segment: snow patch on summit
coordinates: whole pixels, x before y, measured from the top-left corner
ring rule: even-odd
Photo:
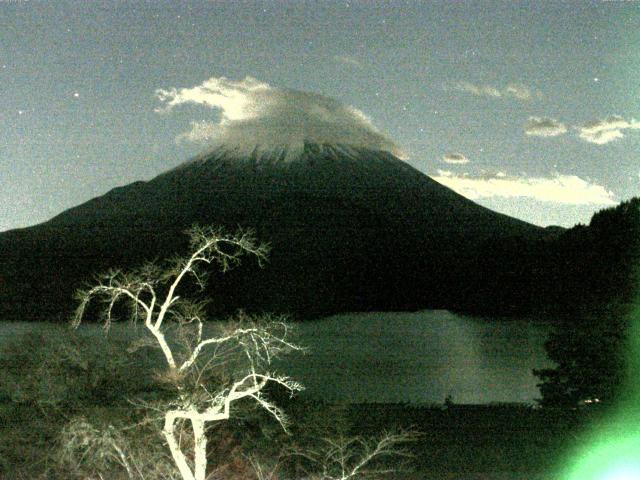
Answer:
[[[199,104],[214,110],[218,113],[218,120],[191,121],[191,129],[178,136],[178,141],[205,143],[215,147],[223,145],[234,150],[238,155],[247,156],[254,154],[272,156],[276,152],[284,152],[284,160],[289,161],[302,156],[306,144],[321,144],[341,145],[386,151],[400,158],[406,158],[405,154],[395,143],[376,128],[369,117],[360,110],[319,94],[284,88],[278,88],[250,77],[237,81],[221,77],[212,77],[201,84],[191,88],[158,89],[155,94],[163,105],[155,110],[159,113],[168,113],[178,106],[186,104]]]
[[[230,162],[235,165],[260,164],[264,166],[270,165],[274,167],[283,166],[285,170],[272,170],[272,172],[279,171],[284,171],[295,161],[309,162],[313,164],[320,160],[344,164],[349,161],[353,165],[366,165],[386,163],[395,157],[388,152],[345,144],[315,144],[305,142],[300,148],[293,150],[288,145],[268,146],[255,145],[251,151],[243,149],[237,146],[222,144],[202,152],[164,174],[188,168],[192,165],[207,164],[214,166]],[[404,162],[398,162],[404,167],[411,168]]]

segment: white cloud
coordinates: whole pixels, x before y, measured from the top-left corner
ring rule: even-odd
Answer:
[[[601,186],[582,179],[576,176],[556,174],[550,177],[527,177],[509,176],[503,172],[496,173],[498,174],[474,176],[467,174],[458,174],[448,171],[439,170],[437,175],[432,176],[433,179],[466,197],[473,200],[492,197],[513,198],[531,198],[539,201],[575,205],[616,205],[614,194]]]
[[[602,120],[596,120],[588,123],[579,128],[579,136],[585,141],[599,145],[602,145],[624,137],[623,131],[628,129],[632,130],[636,129],[640,129],[640,122],[633,119],[628,121],[619,115],[614,115]]]
[[[531,90],[527,86],[520,84],[509,84],[504,91],[506,96],[512,96],[518,99],[523,100],[530,100],[532,96]]]
[[[465,81],[454,83],[453,89],[464,92],[470,93],[477,96],[483,96],[495,98],[506,97],[510,97],[525,101],[529,100],[534,96],[530,88],[522,84],[508,84],[506,87],[502,88],[490,85],[478,85]]]
[[[460,153],[448,153],[443,156],[443,160],[445,163],[452,164],[465,164],[469,162],[469,160],[467,157]]]
[[[454,87],[457,90],[473,94],[477,96],[502,97],[502,95],[500,91],[494,87],[485,85],[486,86],[480,86],[473,84],[469,82],[463,81],[455,84]]]
[[[199,85],[191,88],[183,88],[179,89],[173,88],[169,90],[156,89],[156,97],[165,105],[154,110],[159,113],[168,113],[176,106],[188,103],[200,104],[220,109],[227,120],[242,120],[256,116],[251,107],[252,99],[264,92],[268,91],[272,88],[267,84],[247,76],[244,80],[238,81],[229,80],[224,77],[217,78],[213,77]]]
[[[354,57],[350,55],[337,55],[332,58],[337,62],[352,66],[354,66],[360,68],[364,67],[364,65],[361,61]]]
[[[285,146],[292,157],[302,150],[305,142],[339,144],[364,147],[388,151],[400,157],[405,155],[394,142],[377,130],[368,117],[360,110],[319,94],[274,87],[250,77],[238,81],[230,80],[224,77],[213,77],[192,88],[157,89],[155,94],[163,105],[155,110],[159,113],[169,113],[175,108],[185,104],[203,105],[218,112],[218,121],[192,122],[190,130],[179,135],[176,140],[228,145],[250,152],[257,146],[266,149],[279,148]]]
[[[555,119],[546,117],[537,117],[533,116],[528,118],[528,122],[525,126],[525,133],[530,136],[552,137],[567,133],[567,128],[565,124]]]
[[[177,136],[176,141],[178,143],[185,141],[197,143],[207,143],[218,136],[220,133],[220,126],[216,123],[208,121],[190,121],[191,129]]]

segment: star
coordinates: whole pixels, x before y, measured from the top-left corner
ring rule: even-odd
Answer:
[[[74,98],[79,98],[80,96],[79,92],[74,92],[73,95]]]
[[[598,77],[594,77],[593,80],[593,81],[597,83],[598,81],[599,83],[599,79]]]

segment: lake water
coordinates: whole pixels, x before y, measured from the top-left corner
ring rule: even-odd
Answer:
[[[310,350],[304,355],[295,354],[280,362],[279,370],[306,385],[303,395],[330,401],[357,402],[383,402],[442,403],[449,394],[455,403],[532,402],[540,396],[531,369],[549,366],[543,346],[550,328],[548,323],[523,320],[491,320],[456,315],[447,311],[422,311],[414,313],[371,313],[340,315],[298,325],[297,342]],[[18,334],[51,325],[21,323],[0,323],[0,343]],[[97,326],[84,326],[93,330]]]

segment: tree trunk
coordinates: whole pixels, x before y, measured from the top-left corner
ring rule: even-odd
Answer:
[[[163,433],[170,449],[175,463],[178,468],[183,480],[196,480],[196,479],[187,462],[186,458],[181,450],[174,433],[174,428],[177,415],[175,411],[170,411],[165,414],[165,423]]]
[[[207,459],[206,454],[207,440],[205,430],[205,423],[203,420],[195,418],[191,418],[192,425],[194,436],[194,453],[195,475],[195,480],[205,480],[206,478]]]

